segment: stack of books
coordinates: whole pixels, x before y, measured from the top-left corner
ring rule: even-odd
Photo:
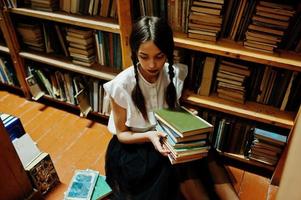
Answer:
[[[182,163],[202,158],[206,156],[210,147],[208,143],[208,136],[213,130],[213,126],[209,123],[203,119],[193,114],[184,107],[180,107],[174,110],[166,109],[160,109],[155,111],[155,116],[158,122],[156,127],[157,131],[161,131],[167,134],[167,138],[162,141],[166,147],[170,150],[169,158],[172,164]]]
[[[245,103],[246,90],[245,86],[246,78],[250,76],[251,73],[248,67],[249,66],[246,66],[223,60],[220,64],[218,69],[217,76],[216,80],[218,81],[217,87],[217,91],[218,97],[220,97],[229,100],[241,103]]]
[[[59,0],[30,0],[31,6],[31,8],[38,10],[47,11],[54,11],[59,9]]]
[[[80,28],[71,28],[71,27],[67,29],[67,34],[66,38],[69,44],[68,50],[73,60],[72,61],[73,63],[78,64],[85,66],[90,66],[94,63],[96,58],[95,55],[95,39],[93,30]]]
[[[248,26],[248,30],[246,33],[246,39],[243,45],[248,48],[266,52],[273,52],[275,48],[277,48],[282,39],[283,36],[289,25],[290,18],[295,14],[293,7],[286,5],[279,4],[270,2],[260,1],[256,7],[256,11],[252,18],[252,23]]]
[[[287,141],[287,136],[281,135],[277,133],[265,130],[258,128],[254,128],[254,139],[251,145],[248,157],[253,160],[255,160],[272,166],[276,164],[279,159],[279,155],[280,156]]]
[[[205,41],[211,41],[215,42],[221,29],[222,21],[222,15],[221,17],[222,9],[224,4],[224,0],[194,0],[192,3],[190,10],[191,10],[189,17],[188,32],[188,37],[197,39]]]
[[[44,52],[45,50],[45,43],[43,37],[43,32],[41,26],[37,25],[39,24],[34,24],[18,23],[17,26],[17,30],[22,39],[23,42],[29,49],[37,51]]]
[[[102,199],[112,193],[112,190],[105,180],[105,176],[99,174],[99,172],[94,170],[88,169],[84,170],[76,170],[69,185],[68,189],[65,194],[64,200],[98,200]]]
[[[13,141],[13,144],[22,164],[28,175],[35,189],[39,190],[42,195],[46,194],[48,192],[57,185],[60,181],[51,158],[49,154],[45,152],[40,151],[36,144],[32,139],[29,134],[26,133],[21,137]]]

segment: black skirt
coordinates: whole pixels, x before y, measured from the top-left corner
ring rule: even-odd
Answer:
[[[134,144],[123,144],[118,141],[117,136],[113,136],[108,146],[105,166],[107,181],[113,191],[112,199],[139,199],[143,200],[154,199],[158,200],[171,199],[178,199],[179,195],[178,182],[174,174],[174,170],[169,162],[168,158],[163,156],[153,147],[152,143]]]

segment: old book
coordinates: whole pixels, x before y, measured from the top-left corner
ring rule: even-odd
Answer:
[[[204,67],[203,66],[203,71],[202,75],[201,84],[199,88],[198,94],[201,95],[209,96],[210,95],[210,91],[212,83],[214,68],[215,68],[216,58],[207,56],[205,60]]]
[[[173,110],[169,109],[164,109],[164,108],[157,110],[154,112],[157,119],[158,120],[166,125],[172,129],[179,135],[182,137],[195,135],[208,132],[213,131],[213,126],[209,123],[203,119],[193,114],[189,111],[183,107],[179,107],[179,108]]]
[[[25,168],[35,188],[39,190],[41,194],[45,194],[49,191],[60,182],[60,181],[54,166],[49,154],[45,152],[41,152],[31,163],[29,163]]]
[[[91,199],[93,191],[99,175],[99,172],[94,170],[86,169],[88,170],[75,170],[74,174],[67,190],[65,194],[64,200],[84,200]]]
[[[211,36],[199,34],[193,33],[188,33],[188,37],[191,38],[197,39],[205,41],[215,42],[216,41],[216,37],[215,36]]]
[[[222,9],[223,5],[224,4],[218,4],[210,2],[198,1],[193,1],[192,5],[194,5],[198,6],[211,8]]]
[[[83,117],[86,117],[89,113],[90,112],[92,111],[92,108],[90,104],[89,97],[89,96],[86,90],[85,89],[81,89],[75,96],[75,98],[76,98],[79,105],[80,110],[81,114],[79,114]]]
[[[199,140],[206,140],[208,137],[207,133],[194,135],[190,136],[183,137],[179,136],[176,132],[163,123],[159,121],[158,121],[156,126],[156,130],[159,131],[161,131],[167,134],[170,139],[175,143],[177,144],[180,143],[184,143],[191,142]]]
[[[277,133],[261,129],[257,128],[254,129],[254,134],[255,138],[256,138],[263,141],[268,142],[268,143],[276,145],[281,146],[285,145],[287,141],[287,136],[281,135]]]
[[[284,32],[285,31],[273,29],[268,27],[258,26],[259,25],[250,24],[248,28],[251,30],[259,31],[264,32],[270,34],[274,34],[279,36],[283,36]]]
[[[202,13],[208,14],[215,15],[219,16],[221,13],[221,9],[213,8],[211,8],[201,7],[193,5],[192,7],[191,5],[191,11]]]
[[[33,75],[31,75],[25,78],[26,81],[28,86],[29,86],[30,93],[32,94],[32,99],[33,99],[37,101],[39,99],[45,94],[41,89],[38,84]]]
[[[111,188],[106,181],[106,177],[102,175],[99,175],[96,182],[92,195],[91,200],[98,200],[102,199],[112,193],[112,189]]]

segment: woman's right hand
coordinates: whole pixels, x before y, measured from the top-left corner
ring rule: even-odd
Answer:
[[[149,131],[149,139],[152,143],[157,151],[161,153],[164,156],[169,156],[167,155],[171,152],[165,147],[165,145],[161,143],[161,138],[166,138],[166,134],[161,132],[155,131]]]

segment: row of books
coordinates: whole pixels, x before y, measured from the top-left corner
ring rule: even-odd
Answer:
[[[294,89],[300,88],[301,83],[300,73],[296,71],[292,71],[269,66],[261,65],[249,62],[230,59],[219,57],[213,57],[209,55],[196,52],[188,52],[182,51],[183,62],[187,63],[189,70],[188,76],[186,80],[186,88],[197,94],[207,96],[215,94],[220,97],[232,101],[243,103],[246,101],[252,101],[277,107],[283,110],[292,111],[296,111],[301,102],[301,98]],[[183,55],[187,53],[188,56]]]
[[[118,70],[122,70],[122,61],[120,37],[118,34],[100,31],[93,31],[95,30],[79,27],[69,26],[65,26],[61,24],[45,21],[38,23],[34,23],[30,22],[26,23],[21,22],[17,23],[17,30],[25,47],[31,50],[59,55],[63,55],[68,58],[71,58],[72,62],[84,66],[89,67],[97,62],[101,65],[104,65]]]
[[[266,127],[260,127],[261,125],[243,120],[233,117],[221,115],[207,110],[199,110],[199,115],[204,119],[213,124],[214,128],[213,134],[211,134],[209,140],[214,148],[215,148],[219,151],[241,155],[247,158],[273,166],[277,163],[282,152],[287,142],[287,135],[288,133],[283,130],[274,130],[270,128]]]
[[[106,96],[102,84],[104,83],[99,80],[78,75],[66,72],[42,69],[32,67],[28,67],[28,72],[27,83],[33,96],[35,100],[37,100],[44,95],[46,95],[57,100],[66,102],[75,105],[79,105],[82,115],[85,116],[91,111],[100,113],[104,115],[109,115],[110,111],[109,100]]]
[[[208,135],[212,132],[213,128],[211,124],[199,117],[191,113],[190,111],[183,107],[178,108],[173,110],[169,109],[160,109],[155,111],[155,116],[157,120],[157,124],[156,129],[167,134],[167,138],[166,138],[161,142],[170,150],[170,154],[168,156],[172,164],[176,164],[180,163],[187,162],[206,157],[210,148],[208,141]]]
[[[10,85],[19,86],[19,83],[16,77],[17,77],[13,66],[12,67],[12,62],[11,64],[10,59],[7,59],[3,57],[0,57],[0,82]]]
[[[182,0],[176,1],[168,0],[158,5],[150,1],[147,6],[151,8],[149,12],[153,15],[162,16],[167,16],[168,21],[174,31],[187,33],[189,37],[195,38],[204,41],[209,41],[213,42],[220,38],[228,38],[237,41],[242,41],[245,47],[271,53],[275,48],[286,49],[292,49],[300,53],[301,38],[297,33],[300,29],[300,17],[300,13],[296,13],[295,8],[291,5],[287,5],[284,3],[277,3],[268,1],[246,0],[211,0]],[[143,5],[139,4],[137,10],[140,10]],[[133,16],[139,16],[137,13]],[[283,39],[286,34],[287,36]]]
[[[84,15],[98,16],[114,18],[117,19],[117,9],[116,0],[71,0],[73,1],[67,0],[33,0],[21,1],[5,0],[4,3],[7,8],[27,7],[38,10],[47,11],[56,11],[60,10],[68,13]]]

